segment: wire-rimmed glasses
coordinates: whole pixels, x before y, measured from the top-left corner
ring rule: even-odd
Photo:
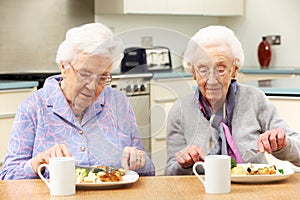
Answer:
[[[111,84],[112,78],[112,77],[110,73],[105,73],[100,75],[96,75],[91,73],[79,70],[76,70],[70,63],[70,65],[74,71],[77,75],[77,77],[78,81],[86,83],[90,83],[93,79],[95,79],[97,84],[102,86]]]
[[[226,75],[226,74],[230,74],[231,72],[231,68],[229,68],[222,66],[209,67],[207,66],[197,66],[196,68],[195,66],[195,71],[203,78],[207,78],[211,75],[209,74],[214,74],[216,78],[217,77],[222,77]]]

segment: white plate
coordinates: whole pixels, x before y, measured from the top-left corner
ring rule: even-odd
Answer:
[[[277,169],[282,169],[284,170],[284,174],[266,175],[231,175],[231,180],[232,182],[243,183],[264,183],[278,181],[283,180],[288,178],[292,175],[294,174],[294,170],[288,167],[282,166],[283,167],[279,166],[276,165]],[[252,164],[254,168],[261,168],[271,166],[271,164]],[[238,164],[238,166],[245,166],[248,164]]]
[[[123,180],[118,182],[108,182],[90,183],[77,183],[76,186],[77,189],[101,189],[114,187],[118,187],[124,185],[130,184],[135,182],[139,179],[139,175],[134,171],[128,170],[124,176],[123,175]]]

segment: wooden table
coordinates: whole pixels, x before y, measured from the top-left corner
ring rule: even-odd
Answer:
[[[214,195],[205,194],[203,186],[195,176],[171,176],[141,177],[136,183],[120,188],[100,190],[77,190],[75,195],[64,197],[56,197],[50,196],[48,188],[40,179],[26,180],[20,180],[0,181],[0,200],[31,199],[36,199],[40,200],[47,199],[122,199],[160,199],[190,199],[199,199],[218,200],[249,199],[253,200],[264,199],[300,199],[300,173],[296,173],[289,178],[283,181],[265,184],[240,184],[232,183],[230,194]]]

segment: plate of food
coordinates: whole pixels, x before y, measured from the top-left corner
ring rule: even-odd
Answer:
[[[117,168],[106,166],[94,166],[90,167],[80,166],[76,166],[75,170],[76,174],[76,188],[79,189],[101,189],[105,188],[118,187],[136,182],[139,178],[139,176],[135,171],[127,170],[126,170],[122,168]]]
[[[271,164],[255,164],[249,163],[247,164],[239,164],[231,169],[231,180],[232,182],[241,183],[265,183],[283,180],[288,178],[292,175],[294,174],[294,170],[288,167],[282,166],[278,166]]]

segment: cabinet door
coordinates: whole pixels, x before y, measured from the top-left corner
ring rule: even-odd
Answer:
[[[240,82],[254,81],[263,80],[277,79],[284,78],[291,78],[296,76],[293,74],[253,74],[243,73],[239,73],[237,77],[237,80]]]
[[[4,158],[7,153],[7,151],[8,143],[15,115],[18,107],[22,102],[25,99],[35,91],[36,91],[36,88],[29,88],[25,89],[5,90],[0,90],[0,106],[1,104],[0,113],[0,125],[1,129],[0,134],[1,139],[0,140],[0,163],[3,162]]]
[[[166,136],[167,120],[169,112],[175,101],[180,97],[193,93],[196,83],[192,78],[179,78],[177,79],[162,79],[155,81],[151,81],[151,84],[150,88],[151,92],[151,158],[156,168],[156,175],[163,175],[164,171],[167,161]]]
[[[117,14],[115,13],[123,14],[163,14],[186,15],[203,15],[220,16],[239,15],[243,15],[244,11],[244,0],[95,0],[95,14]]]
[[[8,144],[10,136],[11,128],[13,124],[14,119],[14,115],[10,116],[3,118],[0,115],[0,123],[1,131],[0,148],[0,163],[2,163],[3,162],[5,157],[7,153]]]
[[[28,88],[30,89],[25,89],[7,90],[0,90],[0,103],[1,107],[0,111],[0,115],[13,114],[15,114],[17,110],[17,108],[22,102],[26,98],[33,93],[36,89],[37,88]]]
[[[145,14],[163,14],[167,12],[167,0],[124,0],[124,13],[128,13]]]
[[[203,4],[204,8],[203,9],[203,13],[204,15],[208,15],[217,16],[215,15],[222,16],[239,15],[243,15],[244,13],[244,0],[202,0],[204,1]]]
[[[196,15],[203,14],[203,1],[201,0],[168,0],[168,12],[171,14],[181,14],[192,15]]]
[[[279,114],[281,118],[285,120],[285,121],[291,129],[299,133],[300,133],[300,127],[299,120],[298,116],[300,112],[300,97],[293,97],[275,96],[267,96],[276,107]]]
[[[285,120],[289,127],[293,130],[299,133],[300,133],[300,127],[298,115],[300,112],[300,106],[299,108],[300,101],[300,97],[293,97],[273,96],[267,96],[276,107],[278,111],[281,118]],[[296,167],[296,166],[287,161],[283,161],[275,158],[275,157],[270,154],[265,153],[266,157],[269,163],[277,164],[281,166],[286,166],[292,168],[294,168],[300,170],[300,167]]]
[[[147,95],[141,96],[143,95],[140,95],[136,96],[130,96],[128,97],[129,99],[135,115],[136,121],[138,128],[139,132],[139,136],[140,136],[144,145],[146,151],[149,152],[151,151],[150,132],[150,120],[149,113],[150,101],[150,97]]]

